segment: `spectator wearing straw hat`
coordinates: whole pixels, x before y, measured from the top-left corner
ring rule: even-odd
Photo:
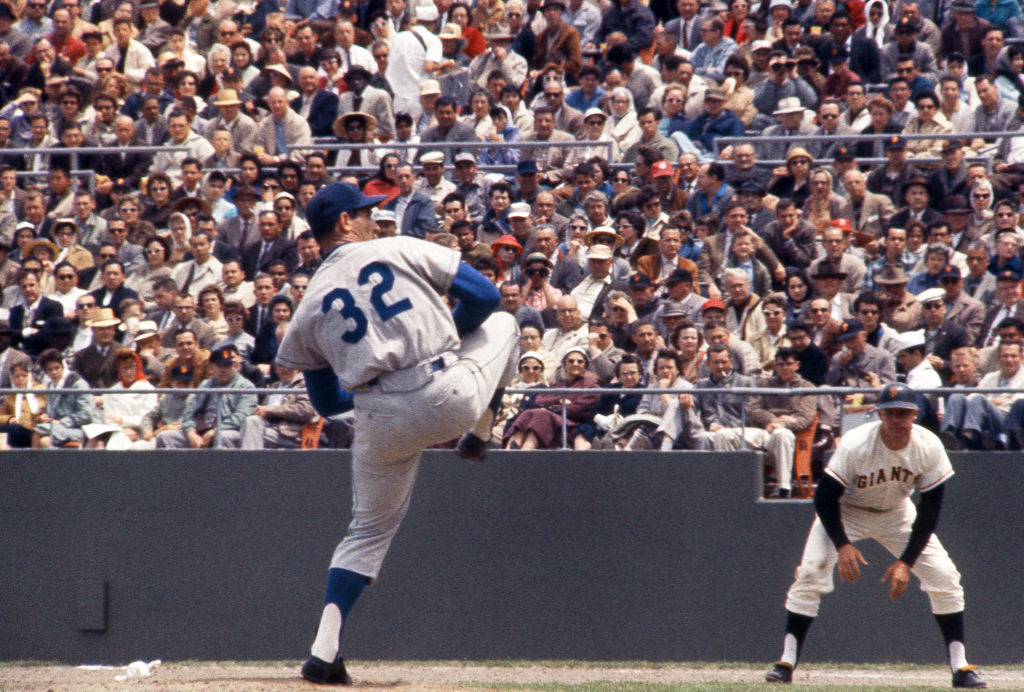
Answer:
[[[87,325],[92,329],[93,340],[86,348],[76,352],[72,360],[71,368],[86,380],[91,388],[108,388],[118,381],[118,373],[115,361],[117,346],[115,342],[117,328],[121,321],[110,308],[99,308],[93,314]]]

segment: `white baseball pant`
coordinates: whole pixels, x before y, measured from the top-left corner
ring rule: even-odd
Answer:
[[[457,352],[436,356],[413,368],[379,378],[379,382],[355,394],[355,437],[352,449],[352,476],[353,512],[347,535],[336,548],[331,563],[331,568],[341,568],[375,579],[392,540],[408,508],[423,448],[456,438],[474,427],[483,419],[489,429],[490,416],[484,416],[497,388],[507,385],[515,375],[519,348],[518,327],[512,315],[501,311],[493,314],[476,330],[467,336]],[[423,365],[434,362],[438,357],[445,358],[445,367],[422,377]],[[489,439],[486,429],[482,439]]]
[[[833,571],[838,559],[838,552],[817,516],[811,528],[794,582],[787,593],[786,610],[810,617],[817,617],[821,595],[833,592]],[[940,615],[964,611],[964,595],[960,580],[960,573],[937,537],[933,534],[911,571],[920,581],[920,587],[929,597],[933,614]],[[874,512],[843,506],[840,513],[847,536],[852,543],[865,538],[873,538],[894,556],[898,558],[906,547],[916,515],[916,507],[908,498],[902,507],[883,512]]]

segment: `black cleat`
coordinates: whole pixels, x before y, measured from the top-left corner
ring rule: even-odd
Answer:
[[[987,688],[987,684],[977,671],[977,667],[972,665],[968,665],[952,673],[952,688],[982,689]]]
[[[766,683],[792,683],[793,668],[790,664],[782,662],[778,662],[773,667],[765,676]]]
[[[466,432],[459,440],[454,450],[457,455],[465,459],[475,462],[481,463],[485,461],[489,444],[471,432]]]
[[[353,681],[347,672],[342,658],[338,656],[333,663],[329,663],[315,656],[310,656],[302,666],[301,675],[306,680],[318,684],[341,685],[352,685]]]

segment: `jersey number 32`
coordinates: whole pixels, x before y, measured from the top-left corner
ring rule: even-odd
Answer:
[[[361,269],[358,275],[358,284],[363,287],[369,282],[371,277],[375,275],[379,277],[379,281],[371,290],[369,303],[381,320],[385,322],[403,312],[412,308],[412,303],[407,297],[390,304],[385,301],[385,296],[394,286],[395,276],[390,267],[382,262],[375,261],[368,264]],[[323,315],[334,309],[337,301],[341,303],[338,313],[344,318],[353,322],[354,326],[344,332],[341,337],[344,342],[352,344],[358,343],[366,334],[368,324],[366,313],[360,308],[351,292],[345,288],[335,288],[324,296],[321,307]]]

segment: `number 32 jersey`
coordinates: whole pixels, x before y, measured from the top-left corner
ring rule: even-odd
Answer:
[[[383,374],[401,370],[458,347],[460,340],[449,308],[443,298],[450,288],[457,272],[461,257],[456,251],[423,240],[400,236],[345,244],[329,254],[315,274],[279,348],[276,361],[283,366],[300,370],[317,370],[330,366],[345,389],[352,391]]]

